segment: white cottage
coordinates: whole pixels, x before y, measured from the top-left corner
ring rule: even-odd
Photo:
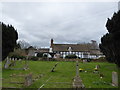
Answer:
[[[65,58],[66,55],[74,54],[80,58],[94,58],[95,59],[100,57],[104,55],[100,52],[100,51],[96,41],[92,40],[91,39],[91,43],[77,44],[55,44],[52,38],[51,41],[50,52],[56,53],[55,57],[56,56],[59,56]]]

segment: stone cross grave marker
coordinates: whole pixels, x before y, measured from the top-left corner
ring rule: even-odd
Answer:
[[[79,65],[77,60],[76,63],[76,76],[79,76]]]
[[[112,85],[114,86],[118,86],[118,76],[117,72],[112,72]]]
[[[73,84],[73,88],[84,88],[84,84],[83,84],[81,79],[79,75],[79,64],[77,60],[76,62],[76,76],[74,78]]]
[[[27,86],[30,86],[32,83],[32,74],[30,74],[26,76],[25,79],[25,84],[23,85]]]

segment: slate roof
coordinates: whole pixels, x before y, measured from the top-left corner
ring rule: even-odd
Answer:
[[[49,48],[40,48],[40,49],[35,52],[37,52],[48,53],[49,52]]]
[[[69,50],[68,51],[69,47],[71,47],[71,51],[74,52],[90,52],[91,55],[95,54],[94,55],[98,54],[102,54],[100,51],[98,46],[95,46],[91,43],[86,43],[82,44],[54,44],[53,43],[52,48],[54,52],[60,51],[58,52],[68,52]]]
[[[81,52],[79,51],[83,52],[81,51],[85,52],[90,51],[92,49],[92,45],[89,43],[85,44],[53,44],[52,49],[53,47],[53,51],[67,51],[65,52],[69,51],[68,48],[71,47],[71,51],[76,52]]]

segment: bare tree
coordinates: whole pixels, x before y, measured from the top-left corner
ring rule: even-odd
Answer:
[[[20,45],[21,49],[26,49],[31,46],[30,45],[30,44],[24,40],[19,40],[18,43]]]

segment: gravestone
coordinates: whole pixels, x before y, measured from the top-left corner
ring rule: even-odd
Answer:
[[[17,61],[17,58],[15,58],[15,61]]]
[[[11,63],[10,63],[9,67],[12,67],[16,65],[16,61],[12,59]]]
[[[12,62],[13,61],[16,59],[12,58]]]
[[[86,63],[88,61],[85,59],[84,58],[83,63]]]
[[[118,76],[117,72],[112,72],[112,85],[114,86],[118,86]]]
[[[22,64],[22,60],[20,59],[18,60],[20,64]]]
[[[9,58],[10,61],[13,59]]]
[[[74,78],[73,84],[73,88],[85,88],[83,83],[82,82],[82,81],[79,75],[79,65],[77,60],[76,62],[76,76]]]
[[[11,63],[11,62],[8,57],[6,60],[6,62],[4,66],[5,69],[9,68],[9,66]]]
[[[77,60],[76,63],[76,76],[79,76],[79,64]]]
[[[95,68],[99,69],[100,67],[100,65],[96,65]]]
[[[21,59],[18,60],[21,61]]]
[[[32,83],[32,74],[30,74],[25,77],[25,81],[24,85],[26,86],[30,86]]]
[[[13,66],[17,65],[16,64],[16,60],[13,61]]]
[[[27,70],[28,68],[28,64],[25,64],[23,68],[23,70]]]

